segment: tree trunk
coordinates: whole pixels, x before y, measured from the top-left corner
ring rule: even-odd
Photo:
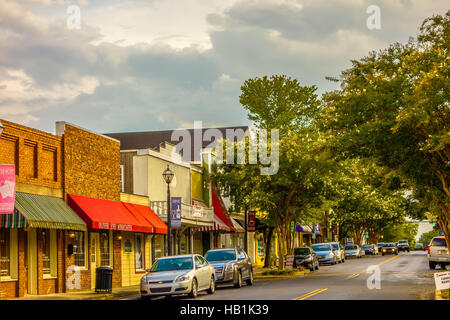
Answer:
[[[267,268],[271,266],[271,252],[270,252],[273,234],[275,228],[273,227],[268,227],[268,231],[266,236],[265,247],[265,254],[264,267]]]

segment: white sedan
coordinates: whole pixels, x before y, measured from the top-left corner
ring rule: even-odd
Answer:
[[[148,272],[141,280],[141,295],[142,299],[159,296],[166,296],[182,294],[188,294],[193,298],[197,297],[199,291],[207,290],[208,294],[214,294],[216,287],[216,279],[214,267],[200,255],[196,254],[187,255],[164,257],[158,259],[148,271]]]

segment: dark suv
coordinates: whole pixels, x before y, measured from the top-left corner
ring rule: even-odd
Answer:
[[[399,240],[397,245],[398,249],[398,251],[405,251],[410,252],[410,248],[407,240]]]
[[[251,262],[247,254],[240,248],[225,248],[223,249],[213,249],[206,252],[205,258],[215,269],[217,279],[216,284],[225,283],[235,284],[233,285],[238,288],[241,288],[244,280],[248,286],[253,284],[253,271]]]
[[[318,270],[319,268],[319,263],[317,255],[311,248],[307,247],[297,247],[299,248],[294,248],[294,267],[298,267],[302,266],[309,269],[311,271]]]

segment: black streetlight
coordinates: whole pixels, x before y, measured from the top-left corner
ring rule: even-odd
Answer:
[[[167,167],[162,174],[164,179],[167,184],[167,211],[168,231],[168,255],[170,256],[172,255],[171,244],[171,216],[170,189],[170,184],[174,176],[174,174],[170,169],[168,164]]]
[[[2,134],[4,129],[4,125],[3,127],[1,120],[0,123],[0,137]]]

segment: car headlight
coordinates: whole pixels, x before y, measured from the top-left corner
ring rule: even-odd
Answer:
[[[181,275],[183,276],[178,276],[175,280],[174,282],[180,282],[188,280],[189,280],[192,278],[188,275]]]
[[[225,272],[231,272],[233,269],[234,264],[232,263],[230,263],[226,265]]]
[[[308,262],[312,260],[312,257],[311,256],[309,257],[304,260]]]
[[[329,253],[327,256],[328,258],[332,258],[333,257],[333,253]]]

